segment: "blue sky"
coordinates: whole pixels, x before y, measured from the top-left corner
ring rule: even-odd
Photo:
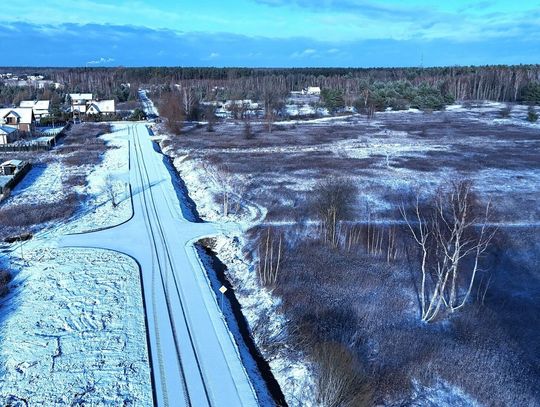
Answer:
[[[0,60],[0,65],[21,66],[177,66],[265,66],[269,67],[310,66],[410,66],[511,64],[540,63],[540,0],[443,1],[415,0],[402,1],[390,0],[243,0],[235,1],[199,0],[195,1],[177,0],[77,0],[27,0],[3,4],[0,19],[0,44],[4,50],[9,49]]]

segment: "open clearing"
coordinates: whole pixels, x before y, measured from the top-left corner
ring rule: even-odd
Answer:
[[[227,207],[226,218],[240,222],[251,231],[218,239],[213,248],[229,268],[228,272],[258,342],[280,383],[290,405],[315,405],[325,390],[325,383],[313,383],[314,372],[326,363],[320,351],[330,349],[343,356],[351,368],[336,372],[341,375],[350,375],[374,402],[389,405],[533,405],[539,400],[540,344],[535,333],[540,328],[538,296],[540,292],[538,225],[540,221],[540,160],[540,125],[526,122],[526,106],[514,106],[509,117],[502,117],[503,104],[482,103],[467,109],[455,105],[443,112],[423,113],[416,111],[378,113],[370,120],[358,115],[339,118],[277,124],[270,135],[261,123],[252,123],[249,138],[242,122],[224,122],[208,133],[204,126],[189,130],[186,134],[167,138],[162,144],[184,179],[202,217],[216,220],[224,217],[224,202]],[[487,253],[471,305],[446,320],[427,325],[419,323],[417,291],[417,256],[408,245],[398,209],[418,189],[433,193],[442,183],[460,179],[471,179],[480,202],[491,201],[494,209],[492,222],[500,228],[491,250]],[[349,224],[395,223],[401,244],[398,258],[391,261],[368,250],[360,243],[347,250],[333,249],[321,243],[317,230],[315,204],[317,185],[323,180],[347,178],[357,187]],[[266,294],[260,294],[257,263],[268,227],[275,236],[284,236],[284,253],[279,278]],[[306,396],[307,385],[312,387],[311,396]]]

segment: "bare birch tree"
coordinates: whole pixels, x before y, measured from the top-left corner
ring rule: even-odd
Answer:
[[[472,191],[472,184],[468,181],[459,181],[451,184],[446,190],[440,188],[430,208],[422,208],[418,194],[411,214],[402,206],[401,213],[413,238],[420,250],[420,304],[422,321],[431,322],[444,310],[451,313],[463,307],[467,302],[471,294],[475,281],[480,270],[480,259],[487,249],[497,230],[489,227],[491,205],[489,202],[481,211]]]
[[[258,273],[261,286],[274,287],[277,281],[281,264],[283,259],[283,239],[282,235],[276,236],[275,232],[268,228],[265,236],[264,234],[259,237],[258,254]]]
[[[227,166],[223,164],[217,165],[205,165],[205,170],[219,190],[220,198],[220,205],[222,208],[222,213],[223,217],[227,217],[230,213],[236,213],[240,210],[242,203],[242,196],[246,189],[235,175],[231,172]]]

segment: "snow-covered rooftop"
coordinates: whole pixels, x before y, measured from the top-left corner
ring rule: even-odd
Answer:
[[[1,164],[0,165],[1,167],[8,166],[14,166],[18,167],[23,164],[23,161],[21,160],[14,159],[6,161]]]
[[[0,109],[0,118],[4,118],[10,114],[12,113],[20,117],[20,123],[26,124],[30,124],[32,121],[33,109],[31,108],[24,108],[18,107],[20,108],[8,108]]]
[[[13,127],[5,126],[0,126],[0,134],[4,135],[5,134],[10,134],[17,131],[17,129]]]
[[[91,93],[74,93],[70,94],[72,101],[79,100],[92,100],[93,98],[93,94]]]
[[[87,114],[88,113],[114,113],[115,111],[115,101],[113,100],[103,100],[101,101],[92,101],[88,108]]]

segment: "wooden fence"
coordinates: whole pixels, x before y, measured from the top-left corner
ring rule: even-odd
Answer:
[[[3,187],[0,184],[0,194],[2,194],[7,190],[12,190],[24,177],[30,170],[33,166],[31,164],[27,162],[20,170],[16,172],[13,176]]]
[[[65,135],[65,131],[67,131],[70,127],[70,123],[63,128],[63,129],[53,136],[46,142],[38,142],[28,141],[27,143],[15,145],[12,144],[0,145],[0,152],[18,152],[41,151],[47,151],[51,149],[55,146],[59,138]]]

